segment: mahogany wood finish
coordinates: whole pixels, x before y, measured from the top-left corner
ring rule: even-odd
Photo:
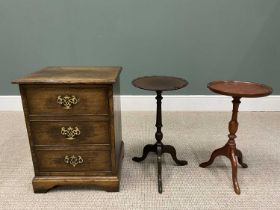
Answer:
[[[169,153],[177,165],[182,166],[187,164],[187,161],[182,160],[178,160],[176,155],[176,151],[174,147],[170,145],[166,145],[162,144],[163,134],[161,130],[162,124],[162,113],[161,104],[162,104],[161,100],[163,99],[162,95],[162,91],[174,90],[179,89],[185,87],[188,83],[187,81],[180,78],[173,77],[159,76],[153,76],[149,77],[143,77],[135,79],[132,83],[134,86],[142,89],[156,91],[157,97],[156,95],[157,104],[156,121],[156,125],[157,131],[156,129],[155,137],[157,142],[154,144],[149,144],[144,147],[142,157],[135,157],[131,160],[138,162],[144,161],[149,152],[153,152],[157,154],[158,174],[158,192],[162,194],[162,163],[161,158],[163,153]]]
[[[35,193],[43,193],[56,186],[65,185],[94,185],[108,191],[119,191],[121,165],[123,157],[123,145],[121,131],[121,120],[119,80],[119,75],[121,71],[121,67],[48,67],[42,70],[26,76],[17,79],[13,83],[19,84],[22,100],[34,168],[35,174],[33,181],[33,188]],[[71,100],[61,101],[66,98]]]
[[[232,81],[215,81],[208,84],[208,88],[214,92],[225,95],[232,96],[233,98],[233,104],[232,117],[229,123],[229,136],[228,134],[229,139],[225,146],[215,150],[208,161],[200,164],[200,167],[204,168],[212,164],[217,156],[226,156],[231,161],[232,171],[232,178],[234,189],[236,194],[240,194],[240,189],[237,178],[237,162],[244,168],[249,167],[243,161],[243,156],[241,151],[236,148],[235,138],[237,137],[236,133],[238,129],[238,123],[237,119],[238,115],[238,109],[241,102],[241,97],[259,97],[266,96],[272,93],[272,89],[266,85],[255,83],[250,82]]]

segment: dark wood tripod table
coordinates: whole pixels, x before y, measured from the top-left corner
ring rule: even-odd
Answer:
[[[162,95],[162,91],[167,91],[176,90],[184,87],[189,83],[185,80],[180,78],[163,76],[151,76],[147,77],[143,77],[135,79],[132,83],[135,87],[146,90],[155,91],[157,95],[156,98],[157,102],[156,125],[157,130],[155,136],[157,142],[154,144],[149,144],[144,147],[142,157],[135,157],[131,160],[138,162],[143,161],[147,156],[149,152],[153,152],[157,154],[158,172],[158,192],[162,194],[162,168],[161,157],[163,153],[169,153],[177,165],[182,166],[187,164],[187,161],[182,160],[178,160],[176,156],[176,151],[174,147],[170,145],[164,145],[162,142],[163,134],[161,130],[162,124],[162,114],[161,105]]]
[[[236,148],[235,138],[238,136],[235,135],[238,129],[238,122],[237,120],[239,104],[241,103],[240,99],[243,97],[261,97],[269,95],[272,93],[272,89],[266,85],[255,83],[250,82],[232,81],[215,81],[208,84],[208,88],[212,91],[216,93],[233,97],[233,104],[232,117],[229,123],[229,136],[228,134],[229,139],[226,145],[214,151],[208,161],[200,164],[200,167],[206,167],[212,164],[214,160],[217,156],[225,156],[230,159],[232,168],[232,177],[234,189],[236,194],[240,194],[240,190],[237,178],[237,160],[240,165],[244,168],[249,167],[243,161],[243,156],[240,150]]]

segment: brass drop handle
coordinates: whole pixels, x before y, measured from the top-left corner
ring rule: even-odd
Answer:
[[[78,103],[80,99],[77,97],[73,95],[71,96],[65,95],[67,96],[61,97],[63,96],[58,96],[57,99],[57,103],[63,106],[63,108],[68,110],[72,108],[72,106],[78,104]]]
[[[81,132],[78,127],[72,128],[74,127],[67,127],[69,128],[62,127],[61,130],[61,135],[66,136],[66,139],[70,140],[74,140],[75,138],[75,136],[79,136],[81,133]]]
[[[64,162],[67,164],[70,164],[74,167],[76,167],[76,165],[84,163],[83,162],[83,160],[81,156],[77,156],[73,155],[69,156],[67,154],[64,158]]]

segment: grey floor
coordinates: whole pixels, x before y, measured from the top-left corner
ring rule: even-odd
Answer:
[[[213,165],[206,169],[198,167],[199,163],[207,160],[213,150],[224,145],[227,141],[228,125],[231,112],[163,112],[163,143],[174,145],[177,150],[178,157],[189,162],[187,166],[176,166],[168,154],[163,156],[163,194],[157,194],[157,177],[156,158],[154,154],[150,154],[142,164],[131,161],[132,156],[141,155],[143,146],[148,143],[154,143],[155,123],[155,112],[123,112],[123,140],[125,144],[125,156],[122,171],[121,191],[117,193],[104,192],[93,187],[58,187],[45,194],[33,194],[31,182],[34,175],[23,115],[21,112],[0,112],[0,144],[1,148],[0,157],[0,209],[280,209],[280,112],[239,112],[239,126],[237,141],[238,148],[243,152],[245,161],[250,167],[246,169],[238,167],[238,177],[242,195],[235,195],[232,186],[230,162],[224,157],[217,158]]]

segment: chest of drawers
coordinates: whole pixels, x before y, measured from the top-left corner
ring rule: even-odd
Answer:
[[[98,187],[107,191],[119,191],[121,162],[123,157],[123,145],[121,131],[120,87],[119,76],[121,67],[48,67],[42,70],[23,77],[19,78],[13,82],[19,85],[25,117],[34,169],[35,176],[32,182],[35,193],[46,192],[50,189],[56,186],[67,185],[93,185]]]

